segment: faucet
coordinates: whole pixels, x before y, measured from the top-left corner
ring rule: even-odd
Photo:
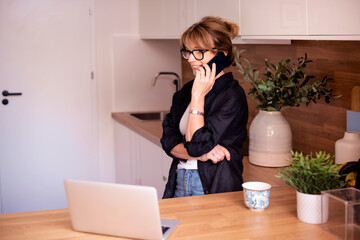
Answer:
[[[179,89],[180,82],[180,78],[178,74],[174,72],[159,72],[155,77],[153,84],[154,87],[159,76],[164,75],[173,75],[177,77],[175,78],[177,79],[173,80],[173,82],[176,86],[176,91],[180,90]]]

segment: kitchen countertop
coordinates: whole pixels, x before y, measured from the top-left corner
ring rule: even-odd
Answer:
[[[136,118],[131,116],[129,112],[120,112],[116,113],[112,113],[112,118],[137,133],[160,147],[161,147],[160,138],[161,140],[163,128],[162,127],[162,121],[160,120],[140,120]]]
[[[269,207],[262,211],[251,211],[244,205],[243,192],[234,192],[159,200],[161,218],[178,219],[180,223],[167,239],[207,239],[271,240],[275,239],[300,240],[304,239],[329,240],[338,239],[321,228],[321,225],[304,223],[298,220],[296,213],[296,193],[294,189],[288,186],[271,188]],[[25,240],[74,239],[124,239],[108,236],[79,232],[72,230],[69,209],[54,210],[18,213],[0,214],[0,240]]]

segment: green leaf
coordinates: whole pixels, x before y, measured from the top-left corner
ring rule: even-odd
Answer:
[[[258,88],[262,90],[266,91],[267,89],[266,85],[262,84],[258,85]]]
[[[251,93],[254,100],[259,102],[257,108],[265,110],[273,109],[280,110],[285,107],[299,106],[300,104],[305,103],[307,107],[310,102],[316,103],[319,98],[325,98],[325,102],[329,103],[331,98],[336,96],[332,95],[332,89],[327,87],[327,81],[331,79],[324,76],[321,80],[317,80],[315,76],[306,74],[304,70],[307,64],[313,62],[307,58],[307,54],[305,52],[305,57],[299,57],[293,65],[290,59],[281,60],[276,64],[272,63],[267,59],[265,59],[265,71],[260,78],[260,73],[258,70],[254,70],[249,59],[243,58],[244,63],[240,61],[241,55],[244,51],[242,50],[236,50],[236,57],[235,62],[240,74],[242,75],[245,81],[251,83],[252,89],[249,93]]]
[[[255,75],[254,73],[254,78],[255,80],[259,78],[259,71],[254,71]]]
[[[299,153],[292,150],[291,151],[292,158],[288,160],[290,161],[291,165],[288,167],[281,168],[279,172],[276,176],[277,177],[284,181],[289,185],[301,192],[311,194],[320,194],[324,190],[334,189],[341,188],[345,186],[345,175],[340,175],[339,170],[340,168],[338,164],[334,164],[334,155],[322,151],[314,153],[316,155],[310,154],[305,155],[301,152]]]
[[[294,82],[290,82],[286,84],[285,87],[290,88],[295,86],[295,83]]]

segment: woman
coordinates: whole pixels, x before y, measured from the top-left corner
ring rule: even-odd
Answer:
[[[248,108],[245,94],[243,89],[233,77],[231,72],[227,73],[222,71],[215,76],[216,64],[212,64],[212,71],[207,64],[218,52],[223,52],[231,65],[234,61],[234,56],[231,39],[238,36],[239,28],[235,23],[229,22],[217,17],[204,17],[201,21],[193,25],[183,33],[180,40],[182,57],[188,61],[192,69],[195,79],[184,85],[181,90],[174,94],[171,108],[163,123],[163,134],[161,141],[164,151],[173,158],[163,198],[180,197],[242,190],[242,172],[243,168],[242,161],[242,146],[247,134],[246,128],[248,117]]]

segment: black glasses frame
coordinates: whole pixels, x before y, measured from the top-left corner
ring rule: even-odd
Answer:
[[[181,49],[180,52],[182,57],[186,60],[190,59],[188,57],[187,59],[184,55],[185,53],[189,53],[189,57],[191,53],[195,59],[198,60],[203,60],[204,56],[204,53],[208,51],[210,51],[210,49],[201,50],[197,49],[191,51],[186,49]],[[201,52],[201,58],[197,58],[194,53],[195,52]],[[212,48],[212,50],[216,49],[217,48]]]

